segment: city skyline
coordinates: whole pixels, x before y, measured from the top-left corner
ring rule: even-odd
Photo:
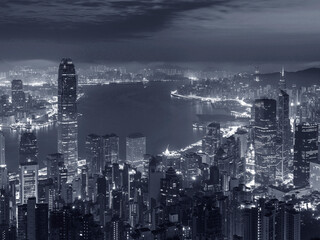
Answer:
[[[202,236],[221,240],[278,238],[282,240],[301,240],[308,229],[300,223],[308,218],[308,213],[319,214],[316,209],[320,202],[309,200],[312,211],[303,205],[305,193],[316,198],[320,183],[318,176],[320,165],[318,157],[319,145],[318,121],[319,117],[317,97],[320,91],[320,85],[303,85],[298,87],[290,79],[291,75],[282,68],[278,73],[277,84],[271,85],[256,71],[250,74],[234,74],[223,72],[197,72],[168,65],[160,68],[130,72],[125,68],[111,68],[104,65],[94,65],[87,69],[78,69],[71,58],[63,58],[58,66],[41,71],[24,67],[2,73],[2,77],[9,85],[4,85],[0,99],[1,125],[3,129],[1,133],[1,182],[4,206],[9,204],[9,216],[4,217],[5,224],[1,231],[11,239],[62,239],[79,236],[83,239],[134,239],[141,237],[148,239],[163,238],[196,239]],[[191,128],[193,137],[187,140],[181,149],[167,145],[165,151],[150,151],[149,145],[160,145],[154,135],[165,131],[167,141]],[[8,170],[6,141],[10,145],[15,134],[19,135],[19,169]],[[47,139],[50,135],[49,126],[57,137],[52,139],[57,147],[45,152],[46,158],[39,157],[39,153],[47,143],[37,138],[43,132]],[[83,124],[83,120],[90,121],[97,120],[103,130],[111,112],[118,120],[110,122],[109,131],[91,130],[95,123]],[[16,77],[30,79],[40,73],[53,81],[27,85]],[[174,108],[171,120],[161,109],[167,103],[169,109]],[[86,109],[77,107],[89,102],[92,95],[98,98]],[[119,136],[117,131],[129,125],[131,130]],[[171,121],[180,117],[180,122],[172,125],[172,130],[167,131]],[[151,100],[158,100],[158,108],[153,107]],[[99,112],[106,112],[101,119],[95,115]],[[123,114],[129,111],[133,114],[127,119]],[[188,123],[178,130],[178,126],[184,121]],[[192,203],[185,203],[185,198],[192,198]],[[176,114],[182,106],[186,111]],[[84,129],[90,132],[83,137]],[[158,126],[163,120],[164,124],[162,128]],[[193,115],[188,122],[188,113]],[[116,102],[119,106],[111,110]],[[156,116],[144,122],[147,117]],[[123,113],[120,109],[127,105]],[[101,100],[107,97],[107,103]],[[108,97],[115,90],[115,95]],[[78,217],[74,223],[69,222]],[[162,86],[163,92],[157,89]]]
[[[72,0],[3,0],[0,6],[0,240],[320,240],[320,55],[317,50],[320,42],[320,2],[316,0],[255,0]]]

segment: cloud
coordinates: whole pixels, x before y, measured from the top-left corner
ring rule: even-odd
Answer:
[[[58,59],[65,56],[69,56],[82,61],[177,61],[181,62],[194,61],[236,62],[275,61],[317,61],[320,57],[316,49],[320,40],[320,31],[318,25],[320,16],[316,10],[320,8],[320,2],[316,0],[301,1],[297,0],[180,0],[71,0],[1,0],[0,5],[0,50],[2,59]]]
[[[98,0],[94,0],[90,1],[84,0],[73,1],[63,0],[52,1],[48,0],[11,0],[0,3],[6,7],[0,8],[0,31],[5,34],[1,34],[0,39],[17,39],[21,38],[28,39],[47,39],[49,40],[78,41],[91,39],[96,40],[137,37],[148,37],[150,32],[155,32],[165,28],[177,14],[185,11],[208,7],[214,5],[224,4],[228,1],[218,0],[144,0],[128,0],[124,1],[116,0],[112,1]]]

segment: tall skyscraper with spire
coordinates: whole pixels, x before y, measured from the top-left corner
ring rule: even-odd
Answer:
[[[283,66],[280,74],[279,89],[286,91],[284,90],[286,90],[286,86],[285,71]]]
[[[60,63],[58,75],[58,152],[64,155],[64,159],[68,170],[69,179],[71,180],[77,172],[78,150],[78,133],[77,110],[77,79],[74,64],[70,58],[63,58]]]

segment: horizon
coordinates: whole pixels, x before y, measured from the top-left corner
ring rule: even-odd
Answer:
[[[198,62],[139,62],[135,61],[131,62],[119,62],[105,61],[89,62],[77,61],[77,59],[70,57],[78,68],[87,68],[91,66],[103,65],[111,67],[124,67],[131,71],[136,71],[145,68],[155,68],[161,66],[180,67],[184,69],[188,69],[202,71],[224,71],[231,72],[234,74],[247,72],[249,73],[254,72],[257,67],[259,70],[260,74],[266,74],[280,72],[283,66],[286,72],[296,72],[314,68],[320,68],[320,62],[298,63],[267,63],[269,64],[261,63],[237,63]],[[7,71],[11,70],[15,67],[30,67],[38,69],[42,69],[50,67],[58,67],[60,61],[63,57],[56,60],[32,59],[16,61],[0,61],[0,71]]]
[[[316,50],[320,39],[320,31],[317,24],[320,20],[317,10],[320,6],[319,0],[310,0],[302,3],[298,0],[264,1],[204,0],[197,1],[191,0],[167,1],[169,0],[146,1],[142,0],[138,1],[131,0],[106,2],[101,0],[87,1],[79,0],[72,2],[63,0],[58,2],[48,2],[40,0],[30,0],[24,1],[12,0],[1,3],[0,14],[0,50],[1,54],[0,61],[18,61],[32,59],[56,60],[64,56],[70,56],[77,62],[181,62],[185,63],[194,62],[212,62],[219,65],[226,64],[235,66],[252,64],[263,65],[278,63],[290,69],[298,65],[306,65],[319,61],[319,54]]]

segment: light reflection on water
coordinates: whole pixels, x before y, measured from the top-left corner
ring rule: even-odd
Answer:
[[[197,114],[211,114],[217,112],[210,104],[202,102],[194,102],[176,99],[170,97],[170,92],[176,89],[179,84],[171,82],[158,82],[148,84],[145,89],[143,85],[137,84],[131,85],[127,84],[99,86],[87,86],[83,88],[85,95],[80,101],[78,107],[78,111],[83,115],[79,117],[79,132],[78,136],[79,146],[79,157],[85,157],[85,138],[87,134],[94,133],[102,135],[114,132],[120,136],[120,157],[124,159],[125,153],[125,137],[129,134],[135,132],[141,132],[147,136],[147,152],[153,154],[158,154],[164,151],[168,145],[173,149],[179,149],[197,141],[203,136],[205,130],[197,129],[193,129],[192,123],[198,120]],[[57,152],[57,133],[56,124],[35,130],[38,140],[40,165],[47,154]],[[4,132],[6,139],[6,155],[8,168],[12,171],[17,170],[19,157],[18,150],[20,135],[20,131],[14,131],[6,128]]]

